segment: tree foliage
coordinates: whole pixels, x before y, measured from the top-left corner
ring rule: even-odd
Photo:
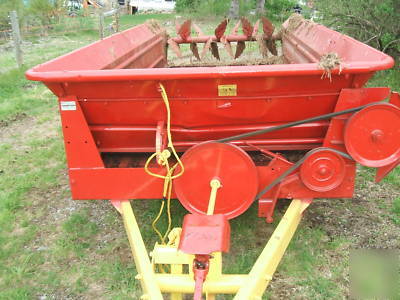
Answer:
[[[400,1],[396,0],[337,0],[333,1],[329,0],[317,0],[317,9],[321,14],[321,21],[330,27],[349,35],[382,51],[390,53],[396,56],[400,53],[400,28],[399,24],[400,16]]]
[[[30,16],[34,17],[43,24],[48,24],[52,23],[52,20],[57,19],[64,8],[62,0],[30,0],[29,5],[27,9]]]
[[[195,0],[176,0],[175,9],[178,12],[192,11],[196,9],[200,2],[201,1]]]
[[[265,3],[265,14],[272,20],[277,21],[281,23],[282,22],[290,16],[293,12],[293,8],[296,4],[299,1],[293,0],[266,0]]]
[[[21,23],[33,24],[49,24],[56,20],[60,14],[64,9],[64,0],[31,0],[25,5],[23,0],[0,0],[0,30],[10,29],[10,25],[9,14],[11,10],[16,10]]]
[[[185,12],[191,13],[195,12],[204,15],[215,15],[228,16],[232,18],[236,18],[239,16],[244,16],[252,12],[258,15],[266,15],[274,20],[283,21],[292,11],[293,6],[298,2],[295,0],[176,0],[176,11],[180,13]]]
[[[9,13],[14,10],[17,11],[17,12],[20,17],[23,16],[23,10],[24,6],[22,0],[0,0],[0,30],[5,30],[10,28],[10,24]]]

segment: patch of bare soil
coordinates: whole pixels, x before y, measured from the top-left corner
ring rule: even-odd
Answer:
[[[296,283],[292,278],[288,278],[277,272],[274,276],[268,288],[272,293],[271,297],[268,299],[272,300],[293,299],[299,300],[308,299],[304,294],[303,287],[296,284]]]
[[[0,122],[0,143],[5,144],[9,144],[13,145],[13,148],[17,150],[24,147],[22,142],[21,145],[15,142],[17,138],[23,141],[33,137],[42,138],[48,138],[53,137],[57,135],[57,131],[55,128],[55,124],[59,124],[59,117],[57,116],[52,120],[38,124],[36,117],[29,116],[24,113],[15,115],[12,119],[5,121]]]
[[[0,135],[0,141],[2,138],[2,136],[4,136],[8,135],[11,130],[12,129],[8,130],[6,129],[10,127],[12,128],[15,123],[15,122],[20,121],[26,118],[28,116],[24,113],[21,113],[17,114],[10,119],[6,120],[0,120],[0,130],[1,128]]]
[[[399,226],[395,225],[389,216],[386,207],[392,207],[392,203],[394,199],[400,196],[400,190],[388,184],[375,184],[371,182],[365,182],[363,188],[357,187],[355,194],[353,199],[337,199],[316,201],[306,214],[307,222],[307,226],[320,226],[327,234],[329,238],[339,237],[343,237],[352,241],[351,248],[357,248],[400,249],[400,230]]]

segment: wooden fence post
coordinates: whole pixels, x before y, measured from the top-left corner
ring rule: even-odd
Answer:
[[[21,67],[23,64],[23,59],[21,45],[22,42],[21,37],[19,25],[17,12],[15,11],[11,11],[10,14],[11,23],[12,29],[12,33],[14,44],[16,56],[18,67]]]
[[[116,30],[116,32],[119,32],[120,30],[120,12],[118,7],[117,10],[115,14]]]
[[[99,15],[99,38],[102,39],[104,38],[104,14],[102,10],[100,10]]]

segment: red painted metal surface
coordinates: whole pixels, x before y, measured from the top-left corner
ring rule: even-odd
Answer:
[[[390,96],[390,98],[389,103],[390,103],[398,107],[400,107],[400,94],[397,92],[392,92]]]
[[[33,68],[26,73],[28,79],[42,81],[59,99],[61,117],[73,199],[160,199],[164,181],[150,176],[143,169],[146,158],[159,147],[163,148],[166,119],[166,111],[158,89],[160,81],[165,86],[171,107],[171,130],[176,148],[180,152],[185,152],[191,147],[203,142],[312,117],[383,100],[389,96],[389,88],[362,88],[374,72],[393,67],[393,59],[382,53],[349,37],[318,25],[303,25],[285,34],[282,43],[287,64],[276,65],[168,68],[165,49],[166,41],[162,33],[155,34],[143,24]],[[294,164],[289,155],[322,146],[347,152],[344,135],[346,126],[352,114],[347,114],[327,120],[310,123],[233,142],[252,157],[258,177],[257,193]],[[259,199],[260,215],[271,221],[276,201],[280,198],[350,198],[353,194],[356,165],[354,160],[344,159],[344,179],[330,191],[312,190],[305,185],[298,169]],[[330,52],[337,52],[341,60],[342,71],[332,69],[332,80],[320,78],[323,72],[318,66],[319,57]],[[219,96],[220,85],[236,86],[236,95]],[[394,162],[378,171],[379,180],[396,166]],[[393,105],[400,106],[399,94],[393,92],[390,101]],[[155,164],[150,166],[152,172],[164,174],[163,168]],[[269,151],[283,151],[280,156]]]
[[[207,213],[208,203],[210,196],[211,189],[210,184],[211,180],[216,179],[220,181],[221,186],[217,192],[217,198],[214,211],[217,214],[223,214],[229,219],[233,218],[243,213],[253,202],[257,192],[258,186],[258,176],[256,167],[253,161],[243,150],[236,146],[228,144],[211,142],[207,142],[196,145],[185,152],[181,159],[185,167],[185,173],[174,181],[174,186],[176,194],[179,200],[186,209],[193,213],[203,214]]]
[[[375,182],[379,182],[387,175],[399,165],[400,165],[400,159],[398,159],[398,160],[388,165],[379,168],[378,167],[376,171]]]
[[[332,190],[339,186],[343,182],[346,172],[345,168],[346,168],[344,159],[339,155],[334,152],[327,150],[323,151],[320,151],[313,154],[306,159],[302,165],[300,171],[300,176],[305,186],[310,189],[317,192],[324,192]]]
[[[219,214],[211,215],[189,214],[184,217],[180,242],[179,246],[179,250],[189,254],[197,254],[206,255],[211,254],[214,252],[228,252],[230,245],[230,225],[227,218],[223,215]]]
[[[210,267],[209,261],[211,257],[210,255],[196,255],[194,260],[193,263],[193,267],[192,267],[195,283],[194,293],[193,296],[193,300],[202,300],[203,289],[203,285],[209,271],[209,267]]]
[[[346,148],[350,155],[358,162],[363,165],[371,167],[382,167],[391,164],[400,159],[400,109],[392,104],[386,103],[374,104],[369,106],[354,114],[349,120],[345,129],[345,136],[344,134]]]

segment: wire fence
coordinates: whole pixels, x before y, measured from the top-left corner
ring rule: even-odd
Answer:
[[[12,30],[10,29],[6,30],[1,30],[0,33],[0,42],[4,42],[10,40],[12,37]]]
[[[0,48],[5,49],[14,48],[17,63],[20,68],[23,64],[23,57],[22,44],[28,42],[45,37],[62,36],[66,36],[69,34],[84,34],[82,33],[98,34],[99,40],[107,36],[121,30],[120,25],[120,14],[117,8],[107,12],[102,11],[86,16],[77,16],[73,17],[65,15],[56,17],[50,24],[36,24],[40,21],[36,20],[32,22],[28,22],[25,18],[21,23],[18,19],[18,14],[14,11],[10,12],[10,28],[0,30]]]
[[[49,24],[39,25],[33,25],[21,24],[20,27],[21,38],[27,40],[34,38],[47,36],[52,35],[60,35],[79,32],[88,31],[99,31],[99,18],[96,14],[91,16],[83,17],[71,17],[65,16],[59,17],[57,21],[53,23]],[[0,43],[9,42],[13,37],[11,27],[10,29],[0,30]]]

